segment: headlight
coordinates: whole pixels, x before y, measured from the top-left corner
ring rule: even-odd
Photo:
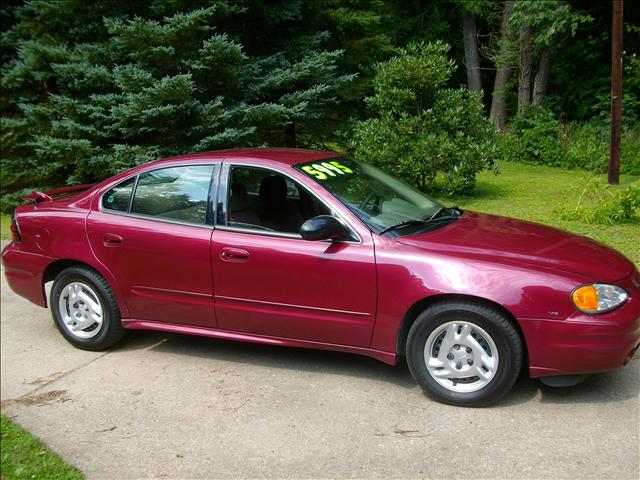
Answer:
[[[571,294],[571,298],[575,306],[580,310],[586,313],[602,313],[610,311],[622,305],[628,298],[628,294],[624,289],[614,285],[602,284],[595,283],[581,286],[575,289]]]

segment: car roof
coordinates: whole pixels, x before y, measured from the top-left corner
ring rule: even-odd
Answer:
[[[212,160],[227,158],[228,159],[236,158],[269,160],[279,162],[288,165],[293,165],[310,161],[328,158],[333,158],[342,156],[343,154],[334,152],[295,148],[246,148],[242,149],[237,149],[221,150],[188,154],[159,160],[151,163],[158,164],[169,162],[173,163],[177,161]]]

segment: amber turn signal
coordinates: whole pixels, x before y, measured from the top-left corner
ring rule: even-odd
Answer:
[[[589,311],[594,312],[598,310],[598,298],[596,290],[593,285],[585,285],[575,290],[572,295],[572,299],[577,308],[583,311]]]

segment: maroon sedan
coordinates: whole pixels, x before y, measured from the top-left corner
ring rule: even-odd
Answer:
[[[2,252],[7,280],[15,292],[46,308],[45,283],[53,281],[49,301],[55,325],[68,341],[81,349],[104,350],[121,339],[127,329],[150,329],[269,344],[337,350],[367,355],[393,365],[405,356],[411,372],[427,394],[439,401],[463,406],[481,406],[497,401],[510,390],[522,368],[551,385],[575,384],[583,374],[620,368],[629,361],[640,341],[640,277],[634,265],[622,255],[591,240],[537,224],[446,207],[374,167],[333,153],[290,149],[250,149],[195,154],[144,164],[82,191],[34,192],[31,203],[17,208],[12,222],[13,240]]]

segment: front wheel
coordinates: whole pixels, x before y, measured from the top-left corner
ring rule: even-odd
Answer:
[[[479,407],[497,402],[511,389],[517,378],[521,368],[523,353],[522,343],[518,332],[507,318],[498,311],[479,303],[460,301],[439,303],[429,307],[419,315],[410,330],[407,341],[407,361],[412,374],[428,396],[438,401],[458,406]]]
[[[110,287],[103,277],[91,269],[81,266],[75,266],[63,270],[55,279],[51,290],[50,301],[53,320],[61,334],[72,344],[81,349],[97,351],[106,349],[120,340],[124,334],[118,307]]]

